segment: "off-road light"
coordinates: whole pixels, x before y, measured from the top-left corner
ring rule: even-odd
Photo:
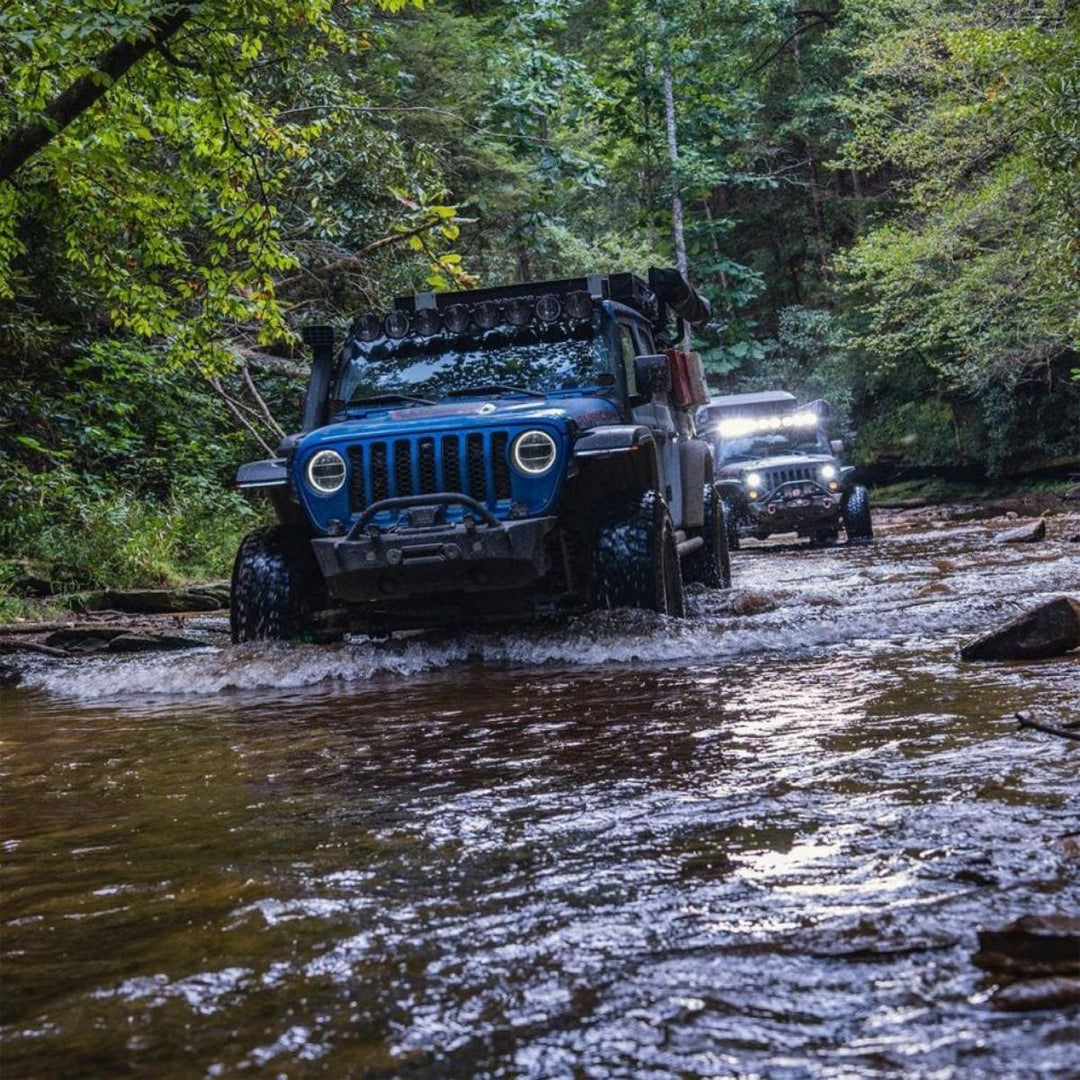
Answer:
[[[400,339],[405,337],[409,333],[410,325],[410,321],[408,315],[404,311],[398,310],[394,310],[389,313],[386,318],[384,323],[386,334],[393,338]]]
[[[426,337],[432,336],[440,330],[440,319],[438,311],[432,308],[421,308],[415,312],[413,324],[415,332],[420,335]]]
[[[536,314],[542,321],[550,323],[558,320],[562,312],[562,306],[557,296],[551,293],[542,295],[536,304]]]
[[[835,491],[838,489],[838,483],[835,481],[830,481],[828,485],[830,491]]]
[[[538,430],[524,432],[515,440],[512,447],[512,459],[516,469],[529,476],[539,476],[550,470],[556,460],[557,446],[554,439],[548,433]]]
[[[750,490],[748,494],[751,500],[756,500],[758,497],[758,492],[755,490]]]
[[[523,326],[531,320],[533,310],[530,302],[523,298],[514,298],[507,303],[505,309],[505,315],[508,322],[516,326]]]
[[[322,450],[313,455],[308,464],[306,472],[309,484],[319,494],[331,494],[339,490],[345,483],[346,473],[345,460],[334,450]]]
[[[566,313],[573,319],[589,319],[592,314],[592,299],[588,291],[581,290],[569,293],[565,298]]]
[[[451,332],[457,334],[464,334],[468,329],[471,317],[470,309],[465,305],[458,303],[449,306],[444,313],[446,325]]]
[[[829,480],[835,478],[837,471],[834,465],[830,464],[825,464],[821,469],[821,475],[824,479]]]
[[[760,488],[762,485],[762,477],[760,473],[754,472],[750,472],[745,479],[746,485],[750,488]]]
[[[367,313],[358,318],[354,325],[355,332],[361,341],[370,342],[382,335],[383,329],[383,322],[377,314]]]
[[[484,301],[473,307],[473,317],[478,327],[482,330],[491,330],[498,324],[499,318],[498,306],[493,301]]]

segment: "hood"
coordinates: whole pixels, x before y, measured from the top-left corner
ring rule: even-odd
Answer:
[[[799,467],[808,468],[820,467],[827,464],[833,464],[839,471],[839,466],[835,458],[828,454],[803,455],[799,454],[767,456],[752,460],[742,460],[725,463],[720,470],[720,476],[739,476],[750,472],[774,469]]]
[[[373,408],[355,417],[334,422],[309,433],[300,441],[303,448],[381,434],[393,435],[483,427],[551,422],[565,429],[572,423],[578,430],[585,430],[598,424],[618,423],[620,418],[617,406],[608,399],[597,397],[553,397],[547,398],[515,396],[511,397],[454,399],[427,406],[405,406]]]

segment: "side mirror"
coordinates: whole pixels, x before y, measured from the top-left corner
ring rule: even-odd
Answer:
[[[830,445],[831,451],[834,457],[841,457],[844,452],[844,445],[843,440],[836,439],[830,441]]]
[[[650,397],[656,393],[670,391],[672,383],[670,366],[667,357],[662,354],[637,356],[634,360],[635,379],[638,394],[644,397]]]

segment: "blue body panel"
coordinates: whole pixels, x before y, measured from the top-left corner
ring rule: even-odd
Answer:
[[[369,504],[383,498],[458,490],[482,501],[497,518],[530,517],[550,514],[558,502],[577,433],[597,425],[619,423],[619,408],[609,399],[588,394],[579,396],[552,395],[547,398],[452,399],[429,406],[377,407],[352,418],[338,420],[308,434],[299,442],[292,458],[292,482],[312,526],[325,535],[331,531],[331,521],[349,526]],[[528,430],[542,430],[553,438],[558,449],[555,463],[543,476],[527,476],[515,468],[509,454],[515,438]],[[306,468],[315,452],[332,448],[346,461],[347,474],[344,486],[330,495],[319,494],[306,482]],[[376,523],[385,528],[397,521],[396,511],[377,515]],[[447,520],[459,520],[464,510],[449,508]]]

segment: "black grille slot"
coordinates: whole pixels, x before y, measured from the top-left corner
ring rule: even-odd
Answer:
[[[354,513],[362,512],[366,506],[365,499],[365,487],[363,465],[363,446],[356,445],[348,448],[348,453],[350,464],[350,475],[349,488],[350,510]]]
[[[495,495],[496,500],[505,500],[511,498],[511,483],[507,455],[508,434],[504,432],[497,432],[492,437],[491,442]]]
[[[419,470],[420,492],[425,494],[437,492],[437,483],[434,439],[426,438],[419,441]]]
[[[378,442],[371,445],[370,454],[371,478],[371,498],[373,502],[389,498],[389,483],[387,463],[387,452],[386,443]]]
[[[486,469],[483,434],[475,433],[467,436],[467,466],[469,489],[468,494],[479,501],[486,502],[487,494]]]
[[[462,492],[462,482],[460,458],[460,443],[457,436],[449,435],[442,438],[443,490],[449,492]]]
[[[412,459],[410,442],[404,440],[400,440],[394,443],[394,473],[395,495],[399,497],[413,495]]]

